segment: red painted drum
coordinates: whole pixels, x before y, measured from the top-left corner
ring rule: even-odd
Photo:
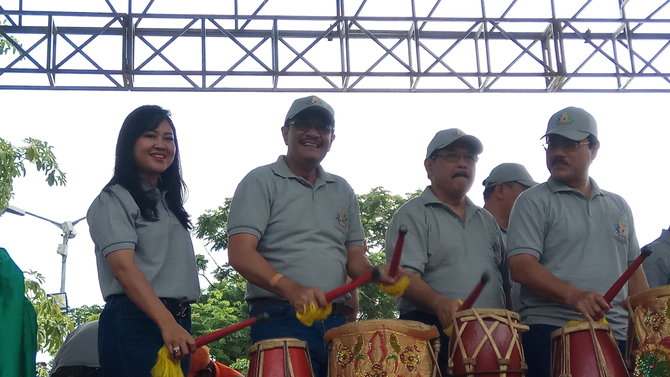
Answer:
[[[416,321],[398,320],[367,320],[350,323],[330,330],[323,336],[329,343],[329,377],[433,377],[439,372],[437,366],[437,351],[433,350],[430,340],[440,337],[437,328]]]
[[[629,313],[629,319],[626,362],[634,377],[653,377],[670,375],[670,286],[661,286],[628,298],[625,303]]]
[[[524,377],[527,369],[519,334],[528,330],[527,326],[519,324],[519,314],[503,309],[496,309],[476,308],[457,312],[454,316],[454,322],[449,347],[449,372],[451,376],[484,377]]]
[[[260,341],[251,346],[249,350],[249,368],[248,377],[314,377],[306,342],[292,338],[279,338]]]
[[[587,322],[579,322],[575,324],[570,324],[551,333],[553,354],[551,364],[551,377],[565,377],[569,376],[580,377],[628,377],[629,375],[615,340],[608,325],[603,323]]]

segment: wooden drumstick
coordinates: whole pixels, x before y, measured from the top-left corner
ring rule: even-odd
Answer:
[[[359,277],[344,285],[326,293],[326,299],[328,303],[334,300],[334,299],[347,293],[362,285],[371,281],[378,281],[382,275],[381,266],[375,267],[369,272]],[[400,225],[399,233],[395,247],[394,252],[389,270],[389,276],[395,276],[399,268],[400,258],[402,251],[405,235],[407,233],[407,229],[404,225]]]
[[[630,278],[640,265],[652,252],[652,250],[646,246],[642,248],[641,253],[631,264],[603,296],[606,302],[610,304],[614,298],[622,288],[623,286]]]
[[[481,277],[479,282],[471,292],[461,306],[460,305],[459,311],[469,309],[474,303],[482,291],[489,279],[489,276],[487,272],[484,272]]]
[[[326,293],[326,298],[327,302],[331,302],[336,298],[345,294],[364,284],[373,280],[378,280],[381,276],[381,272],[380,267],[374,267],[371,271],[357,278],[346,284]]]
[[[270,316],[266,313],[262,313],[255,317],[249,318],[240,322],[198,337],[195,340],[197,348],[222,338],[223,337],[253,324],[267,320]]]
[[[393,277],[397,274],[399,267],[405,236],[407,232],[407,228],[404,224],[399,226],[399,232],[395,246],[391,262],[389,269],[389,275]]]

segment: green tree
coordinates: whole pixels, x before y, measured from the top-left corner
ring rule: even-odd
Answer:
[[[53,147],[42,141],[32,138],[28,138],[24,140],[25,145],[16,147],[4,139],[0,138],[0,215],[8,207],[9,201],[13,195],[13,182],[15,178],[26,175],[26,161],[35,165],[38,171],[43,171],[46,176],[46,181],[50,186],[57,185],[65,185],[66,181],[65,173],[60,170],[53,152]]]
[[[80,307],[71,309],[68,314],[74,322],[74,326],[77,327],[87,322],[98,320],[103,308],[98,304],[89,306],[85,305]]]
[[[18,50],[16,46],[20,46],[21,45],[17,39],[13,37],[9,36],[9,39],[4,37],[5,36],[0,35],[0,55],[8,54],[11,50],[12,54],[16,54]],[[0,22],[0,26],[7,24],[7,19],[3,18]]]
[[[368,257],[374,265],[386,264],[385,241],[386,231],[392,217],[399,207],[408,200],[421,194],[420,190],[400,196],[392,194],[381,187],[375,187],[365,194],[358,195],[362,222],[365,233],[368,251]],[[367,284],[359,288],[359,319],[374,319],[397,318],[395,299],[379,290],[375,284]]]
[[[44,279],[42,275],[33,271],[24,272],[25,292],[26,296],[31,302],[35,309],[37,316],[37,343],[39,351],[48,353],[54,355],[60,347],[68,333],[74,329],[74,320],[62,312],[58,304],[50,297],[45,292],[41,287],[44,283]]]

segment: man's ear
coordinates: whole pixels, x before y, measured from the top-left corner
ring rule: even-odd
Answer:
[[[289,126],[283,126],[281,129],[282,136],[284,140],[286,146],[287,144],[288,146],[288,138]]]

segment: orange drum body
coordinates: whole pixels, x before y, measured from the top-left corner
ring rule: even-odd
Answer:
[[[629,377],[628,373],[615,340],[607,323],[582,322],[572,325],[568,325],[551,333],[553,354],[551,363],[552,369],[551,377],[571,376],[576,377]]]
[[[479,309],[469,309],[457,312],[454,317],[454,325],[450,339],[449,350],[449,372],[451,376],[484,377],[524,377],[527,369],[519,334],[528,330],[527,326],[519,324],[519,314],[503,309]]]
[[[249,368],[248,377],[314,377],[306,342],[292,338],[279,338],[260,341],[251,346],[249,350]]]
[[[626,299],[626,305],[629,311],[629,319],[627,349],[627,360],[629,369],[633,371],[633,375],[637,377],[658,376],[666,376],[670,374],[670,286],[661,286]]]
[[[329,330],[324,337],[329,343],[329,377],[433,377],[438,373],[437,360],[437,354],[432,348],[430,340],[439,336],[437,328],[419,322],[403,320],[368,320],[348,324]]]

